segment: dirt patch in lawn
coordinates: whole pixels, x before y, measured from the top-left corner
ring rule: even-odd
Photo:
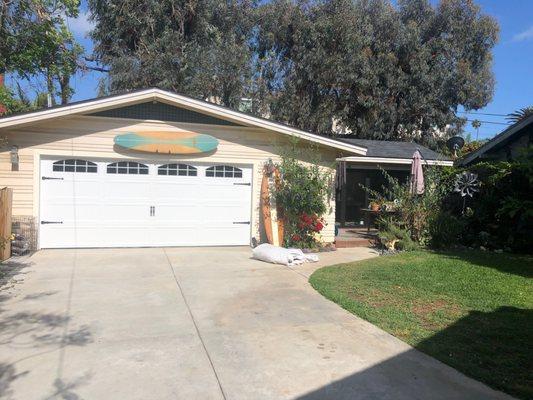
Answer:
[[[420,302],[412,304],[411,311],[420,321],[423,327],[428,330],[435,331],[441,329],[454,321],[463,314],[466,312],[461,307],[455,303],[442,299],[435,299],[437,300]]]

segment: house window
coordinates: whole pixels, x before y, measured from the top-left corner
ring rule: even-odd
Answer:
[[[207,168],[206,173],[206,177],[215,177],[236,178],[242,178],[242,170],[238,168],[230,166],[222,165],[218,165]]]
[[[89,161],[78,159],[69,159],[67,160],[63,160],[57,161],[53,163],[53,171],[58,172],[74,172],[93,173],[97,173],[97,165],[94,163]]]
[[[107,165],[107,174],[137,174],[148,175],[148,166],[140,163],[127,161],[119,162],[112,163]]]
[[[166,164],[158,167],[158,175],[184,176],[197,176],[197,168],[190,165],[184,164]]]

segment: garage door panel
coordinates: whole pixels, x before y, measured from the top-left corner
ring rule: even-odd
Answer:
[[[128,197],[128,202],[133,201],[145,202],[151,199],[152,197],[150,189],[150,183],[143,180],[138,182],[117,182],[107,181],[102,184],[102,191],[104,199],[111,202],[116,201],[123,202],[125,197]]]
[[[84,243],[83,247],[103,247],[100,227],[90,226],[83,226],[83,224],[72,224],[69,226],[51,226],[47,227],[46,231],[41,230],[41,247],[45,248],[64,247],[80,247],[78,243]],[[61,242],[61,247],[56,245]]]
[[[56,222],[61,220],[62,224],[45,224],[40,226],[41,247],[112,247],[169,246],[248,245],[250,238],[251,188],[251,167],[239,167],[242,171],[242,178],[206,177],[206,166],[194,165],[196,176],[158,175],[158,163],[141,162],[148,167],[147,175],[108,173],[107,166],[116,161],[109,160],[88,162],[93,173],[53,171],[56,160],[41,160],[41,175],[48,179],[41,180],[41,221]]]

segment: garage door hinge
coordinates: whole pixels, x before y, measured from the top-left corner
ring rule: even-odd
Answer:
[[[65,178],[53,177],[48,177],[44,176],[43,175],[42,180],[62,180]]]
[[[41,224],[63,224],[63,221],[41,221]]]
[[[233,222],[233,224],[245,224],[250,225],[250,221],[236,221],[238,222]]]
[[[250,186],[251,186],[251,183],[232,183],[235,185]]]

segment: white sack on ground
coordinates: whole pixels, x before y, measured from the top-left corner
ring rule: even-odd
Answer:
[[[299,249],[287,249],[269,244],[262,244],[253,249],[253,258],[262,261],[290,266],[297,265],[307,262],[318,262],[318,256],[313,254],[305,254]]]

